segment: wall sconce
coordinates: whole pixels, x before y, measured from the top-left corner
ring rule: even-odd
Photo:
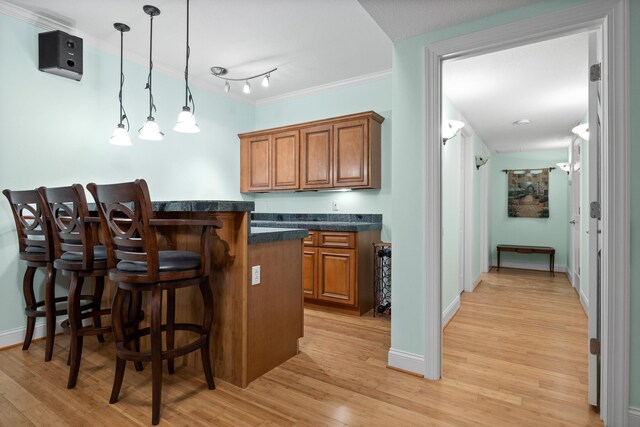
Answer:
[[[572,133],[573,133],[584,140],[588,141],[589,139],[589,124],[587,123],[582,123],[572,129]]]
[[[446,145],[446,141],[456,136],[459,132],[464,126],[463,122],[456,120],[448,120],[443,123],[442,128],[442,132],[443,145]]]
[[[245,83],[243,87],[243,93],[247,94],[251,94],[251,86],[249,81],[256,78],[263,77],[261,84],[263,87],[268,88],[270,81],[269,81],[271,73],[277,70],[277,68],[275,68],[253,76],[242,78],[232,78],[224,77],[228,74],[228,70],[225,67],[215,66],[210,68],[212,75],[220,79],[225,80],[225,84],[224,88],[225,92],[229,93],[231,88],[229,81],[244,81]]]
[[[567,162],[561,162],[556,164],[558,167],[560,169],[568,174],[570,173],[571,169],[571,164]]]
[[[475,158],[475,162],[477,170],[479,170],[481,166],[485,165],[489,160],[489,157],[479,156],[481,155],[476,155]]]

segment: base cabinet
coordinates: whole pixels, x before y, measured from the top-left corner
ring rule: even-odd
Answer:
[[[318,231],[310,230],[309,235],[304,241],[303,252],[303,292],[305,303],[309,305],[320,305],[333,308],[338,311],[360,315],[372,309],[373,303],[373,278],[372,243],[380,240],[380,234],[378,230],[355,232]]]

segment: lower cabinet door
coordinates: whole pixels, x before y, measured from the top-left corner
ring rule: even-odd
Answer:
[[[356,305],[356,288],[357,274],[356,251],[352,249],[319,248],[317,253],[318,271],[318,288],[317,299],[347,305]]]
[[[316,271],[317,267],[317,257],[318,249],[316,248],[303,247],[303,294],[305,298],[311,298],[315,299],[317,292],[317,275]]]

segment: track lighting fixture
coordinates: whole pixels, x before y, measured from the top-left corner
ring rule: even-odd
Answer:
[[[270,74],[278,69],[274,68],[265,72],[253,76],[242,78],[234,78],[224,77],[228,74],[228,70],[225,67],[215,66],[210,69],[213,76],[226,81],[224,88],[225,92],[229,93],[231,89],[230,83],[228,82],[235,81],[244,81],[243,91],[246,95],[251,93],[251,87],[250,80],[258,78],[263,77],[262,82],[262,87],[268,88],[270,83]]]

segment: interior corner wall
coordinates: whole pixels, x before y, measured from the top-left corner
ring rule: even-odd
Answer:
[[[255,130],[272,128],[372,110],[386,118],[382,124],[381,159],[382,176],[381,189],[357,190],[346,192],[325,192],[324,191],[255,193],[256,212],[305,213],[374,213],[383,215],[383,226],[381,237],[383,241],[392,242],[391,221],[392,193],[391,169],[392,157],[392,146],[391,75],[347,86],[342,86],[262,104],[258,104],[256,111]],[[333,201],[337,201],[338,211],[332,211]]]
[[[557,167],[555,163],[567,161],[567,149],[559,149],[494,155],[491,162],[489,191],[490,203],[490,245],[492,265],[497,265],[496,245],[502,244],[548,246],[555,248],[555,262],[556,268],[566,269],[568,249],[567,242],[569,214],[566,199],[570,197],[567,174]],[[509,169],[534,169],[556,167],[549,174],[549,218],[508,217],[507,209],[507,174],[502,170]],[[549,270],[549,256],[540,254],[501,253],[501,267],[517,267],[544,270]]]
[[[192,91],[197,104],[197,116],[202,132],[198,134],[179,134],[171,130],[184,101],[184,80],[154,70],[154,96],[157,109],[156,120],[165,134],[164,142],[140,141],[135,134],[148,115],[148,92],[144,89],[148,71],[145,65],[125,61],[124,105],[129,116],[133,146],[122,147],[109,144],[108,140],[118,121],[119,56],[103,52],[85,42],[83,54],[84,72],[81,82],[38,71],[38,35],[43,29],[6,15],[0,14],[0,84],[0,189],[31,189],[44,185],[49,187],[91,182],[108,183],[145,178],[149,184],[152,197],[157,200],[214,199],[239,199],[239,162],[237,132],[252,130],[255,118],[254,106],[202,88],[193,83]],[[19,329],[25,325],[24,304],[21,287],[25,266],[17,257],[17,242],[14,222],[7,202],[3,200],[0,204],[0,281],[2,288],[0,303],[0,337],[6,330]],[[42,296],[42,289],[38,288],[37,293]]]

